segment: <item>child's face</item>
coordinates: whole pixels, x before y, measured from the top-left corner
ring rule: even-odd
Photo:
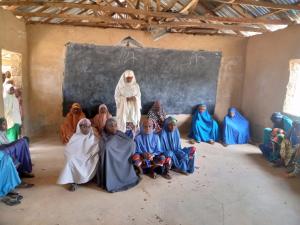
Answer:
[[[206,106],[200,106],[198,109],[200,113],[202,113],[206,111]]]
[[[4,120],[0,126],[0,130],[2,131],[6,131],[7,129],[7,122],[5,121]]]
[[[81,109],[79,108],[74,108],[73,110],[72,108],[72,113],[75,114],[79,114],[81,111]]]
[[[176,124],[172,122],[168,124],[168,130],[171,132],[175,130],[176,126]]]
[[[117,128],[117,123],[113,122],[115,123],[108,124],[110,125],[106,125],[106,131],[109,133],[107,134],[115,135],[116,134],[118,129]]]
[[[81,133],[85,135],[89,134],[91,127],[90,125],[81,124],[80,127]]]
[[[150,134],[152,132],[153,128],[153,124],[151,122],[147,121],[146,120],[143,124],[144,133],[146,134]]]

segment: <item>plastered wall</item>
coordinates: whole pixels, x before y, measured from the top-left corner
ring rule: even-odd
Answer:
[[[284,30],[253,37],[248,40],[246,55],[246,64],[242,108],[251,123],[252,134],[255,140],[261,140],[263,128],[271,125],[270,117],[273,111],[282,111],[286,93],[286,89],[289,79],[289,63],[291,59],[300,59],[300,47],[299,43],[300,39],[300,25],[295,25]]]
[[[144,32],[136,31],[113,29],[87,28],[83,27],[42,25],[27,25],[29,57],[29,62],[30,66],[29,70],[30,94],[30,128],[31,134],[36,135],[42,131],[48,130],[55,131],[58,127],[62,120],[62,87],[64,68],[65,48],[65,44],[69,42],[85,43],[89,43],[101,45],[116,45],[125,37],[130,36],[146,47],[177,49],[194,50],[222,51],[223,56],[219,76],[217,95],[217,101],[215,113],[218,119],[222,118],[225,114],[229,106],[233,105],[237,107],[241,107],[246,45],[246,39],[237,37],[205,36],[199,36],[176,34],[171,34],[164,37],[157,41],[153,41],[150,35]]]

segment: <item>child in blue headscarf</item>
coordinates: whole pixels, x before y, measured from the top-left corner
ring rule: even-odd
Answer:
[[[232,144],[244,144],[248,143],[250,137],[249,132],[249,124],[248,120],[243,117],[237,110],[236,108],[232,107],[228,109],[228,113],[225,117],[223,123],[223,141],[225,146]]]
[[[189,137],[193,139],[198,143],[203,142],[207,142],[211,144],[215,143],[214,142],[219,140],[219,134],[218,125],[217,123],[212,117],[207,110],[207,108],[205,104],[200,104],[194,114],[192,120],[192,124],[191,131]]]
[[[165,179],[171,179],[171,176],[169,175],[169,171],[171,167],[171,158],[166,156],[163,151],[161,144],[160,139],[158,135],[154,133],[153,129],[154,125],[152,119],[148,119],[144,121],[139,134],[135,137],[136,147],[136,153],[132,157],[134,165],[138,168],[140,173],[146,173],[150,172],[150,176],[155,179],[157,174],[161,174]]]
[[[165,154],[172,159],[172,167],[177,171],[186,174],[195,172],[194,171],[194,162],[195,158],[194,156],[196,149],[195,147],[191,147],[183,148],[181,146],[180,134],[178,129],[176,126],[177,121],[174,117],[169,117],[165,120],[163,128],[160,135],[161,145],[162,143],[162,148]]]

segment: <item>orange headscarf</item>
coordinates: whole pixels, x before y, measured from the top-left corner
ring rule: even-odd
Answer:
[[[83,114],[82,109],[79,103],[73,103],[71,108],[65,119],[64,123],[61,126],[61,137],[64,144],[68,143],[69,140],[76,130],[77,124],[81,119],[86,117],[84,113]],[[76,113],[73,111],[77,109],[81,110],[77,113]]]
[[[93,119],[93,126],[98,130],[99,134],[101,134],[107,120],[108,119],[112,117],[112,116],[109,112],[107,106],[104,104],[102,104],[99,106],[98,113]],[[107,111],[105,113],[101,113],[101,109],[103,108]]]

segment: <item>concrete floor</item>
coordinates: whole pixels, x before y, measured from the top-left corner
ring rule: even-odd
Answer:
[[[198,144],[197,160],[195,174],[188,176],[172,173],[173,179],[169,181],[159,177],[156,181],[145,176],[138,186],[125,192],[111,194],[99,189],[92,183],[82,186],[74,193],[69,192],[63,187],[55,184],[64,162],[63,152],[64,148],[57,138],[53,137],[34,141],[31,146],[32,157],[34,164],[34,172],[37,177],[29,181],[37,185],[29,190],[20,189],[24,199],[20,205],[11,207],[0,204],[0,225],[92,225],[96,224],[109,225],[142,225],[147,224],[156,225],[242,225],[300,225],[300,178],[290,179],[285,178],[285,169],[274,168],[263,159],[258,149],[254,146],[249,145],[224,147],[218,144],[212,146],[204,143]],[[186,145],[187,141],[183,139],[183,144]]]

